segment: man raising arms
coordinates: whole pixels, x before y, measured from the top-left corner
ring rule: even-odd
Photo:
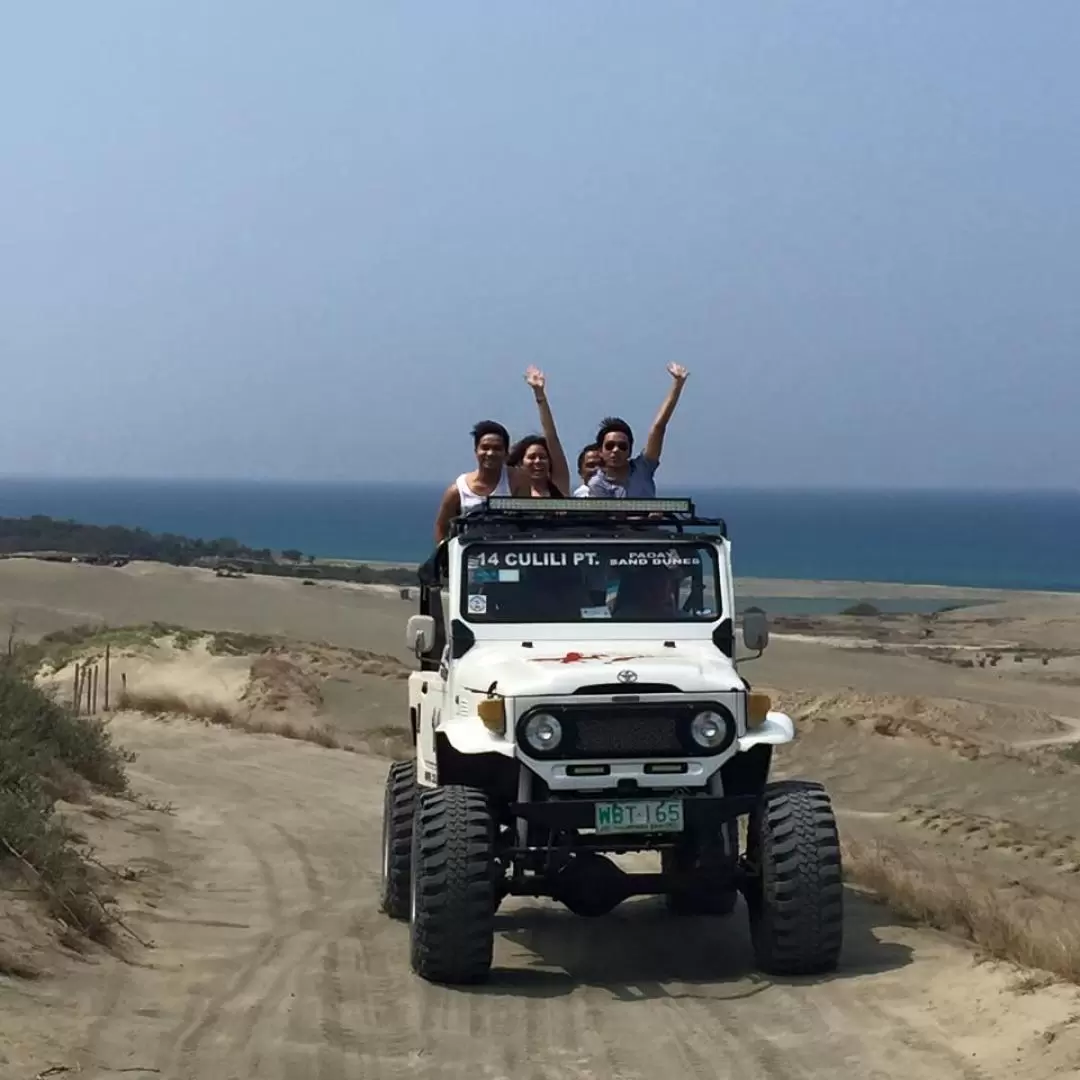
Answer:
[[[633,436],[630,426],[619,417],[608,417],[603,421],[597,435],[603,463],[589,481],[588,489],[590,497],[625,498],[655,498],[656,491],[654,475],[659,465],[668,423],[679,400],[688,375],[686,367],[673,363],[666,368],[673,379],[673,384],[654,420],[648,434],[644,450],[632,458]]]

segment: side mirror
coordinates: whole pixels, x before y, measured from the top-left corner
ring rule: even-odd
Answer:
[[[767,646],[769,638],[768,616],[761,608],[751,607],[744,612],[742,621],[743,641],[745,646],[749,651],[760,654]]]
[[[431,615],[412,615],[408,620],[406,630],[406,639],[407,647],[418,657],[430,651],[435,641],[435,620]]]

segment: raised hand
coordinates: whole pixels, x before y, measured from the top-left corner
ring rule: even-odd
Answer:
[[[669,363],[666,368],[673,380],[665,399],[651,426],[643,454],[646,459],[654,463],[659,463],[663,447],[667,425],[680,398],[689,373],[685,367],[676,363]]]
[[[528,385],[533,389],[537,396],[541,396],[545,393],[546,379],[543,372],[533,365],[526,370],[525,379]]]
[[[558,489],[565,492],[570,490],[571,484],[569,466],[557,432],[550,405],[546,396],[546,378],[543,372],[534,365],[530,365],[525,372],[525,380],[533,390],[543,435],[546,440],[551,463],[551,477]]]

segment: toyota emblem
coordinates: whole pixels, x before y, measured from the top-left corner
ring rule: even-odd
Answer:
[[[621,683],[625,684],[634,683],[637,681],[637,674],[633,670],[625,669],[617,673],[617,680]]]

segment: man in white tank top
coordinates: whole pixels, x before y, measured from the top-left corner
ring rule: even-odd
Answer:
[[[460,513],[467,513],[481,505],[487,496],[477,493],[470,483],[470,477],[475,474],[462,473],[456,479],[455,484],[458,492],[460,509]],[[497,496],[507,496],[511,494],[508,468],[504,465],[499,476],[497,485],[487,494]]]
[[[478,507],[490,495],[513,495],[527,498],[531,492],[528,479],[520,470],[508,468],[506,461],[510,446],[509,434],[504,426],[494,421],[486,420],[478,423],[472,430],[477,466],[476,470],[459,475],[444,493],[438,512],[435,525],[435,544],[441,543],[448,535],[450,523],[453,519]]]
[[[447,537],[453,519],[482,505],[487,496],[533,497],[533,480],[525,469],[507,466],[507,459],[510,449],[510,437],[505,427],[494,421],[486,420],[477,424],[472,432],[477,463],[476,471],[461,474],[445,491],[438,510],[434,531],[437,546]],[[546,397],[544,376],[538,369],[530,367],[526,373],[526,381],[534,392],[553,472],[557,469],[564,487],[568,488],[568,470]]]

